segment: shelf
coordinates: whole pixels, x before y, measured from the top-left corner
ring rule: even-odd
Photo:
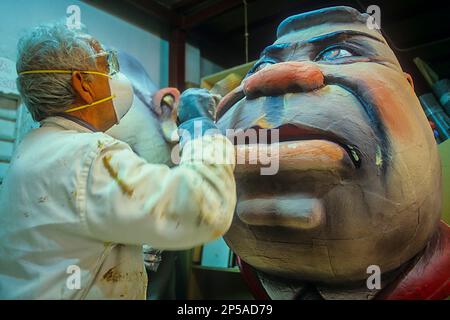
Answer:
[[[241,273],[240,272],[239,268],[228,268],[216,267],[212,267],[197,265],[192,265],[192,267],[193,269],[211,271],[224,272],[239,273]]]
[[[211,89],[216,83],[225,78],[231,74],[234,74],[242,79],[246,74],[251,67],[253,66],[256,61],[253,61],[248,63],[236,66],[219,72],[208,76],[203,77],[201,80],[201,86],[202,88]]]
[[[199,265],[192,265],[188,288],[188,299],[199,300],[199,299],[222,300],[235,299],[242,300],[252,300],[253,298],[240,273],[239,269],[235,268],[206,267]]]

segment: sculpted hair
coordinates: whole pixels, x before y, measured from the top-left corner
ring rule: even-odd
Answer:
[[[289,33],[308,28],[311,26],[323,23],[333,24],[348,23],[353,23],[357,22],[365,25],[369,16],[367,13],[361,13],[357,10],[351,7],[345,6],[338,6],[334,7],[329,7],[295,15],[287,18],[281,22],[277,29],[277,39]]]

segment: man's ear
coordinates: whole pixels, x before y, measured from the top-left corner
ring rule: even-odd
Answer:
[[[177,142],[174,139],[174,134],[177,130],[177,115],[180,93],[178,89],[174,88],[164,88],[157,91],[153,96],[151,106],[152,110],[157,117],[159,121],[164,138],[167,142],[172,143]]]
[[[409,74],[405,72],[404,73],[404,74],[406,78],[407,82],[408,81],[414,91],[414,85],[413,80],[410,74]]]
[[[93,90],[88,81],[85,80],[80,72],[76,71],[75,70],[72,74],[72,86],[75,91],[80,98],[87,104],[91,104],[94,100]]]

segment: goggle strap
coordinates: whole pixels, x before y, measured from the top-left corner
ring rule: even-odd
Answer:
[[[31,70],[27,71],[24,71],[19,73],[19,75],[35,74],[44,73],[54,73],[67,74],[71,74],[75,71],[77,71],[81,73],[98,75],[105,76],[109,78],[111,78],[111,76],[107,74],[101,72],[93,71],[81,71],[75,70],[71,71],[67,70]]]

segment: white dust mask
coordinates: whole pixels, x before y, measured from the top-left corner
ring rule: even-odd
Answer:
[[[117,120],[117,125],[122,117],[128,112],[132,105],[133,101],[133,89],[130,80],[122,73],[119,72],[109,78],[109,83],[112,99],[113,106],[115,111]]]

